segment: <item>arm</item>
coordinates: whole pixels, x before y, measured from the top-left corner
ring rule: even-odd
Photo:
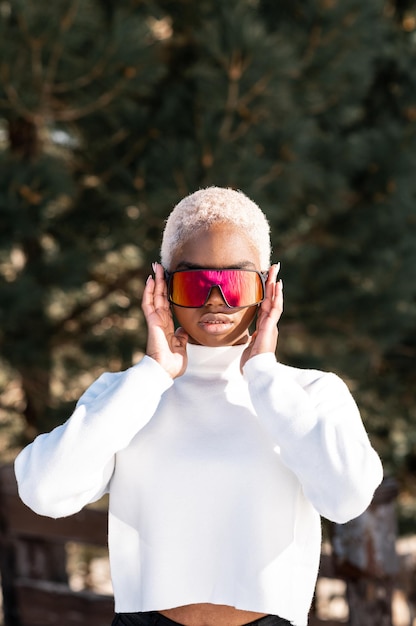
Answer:
[[[37,513],[54,517],[70,515],[80,510],[84,505],[97,499],[105,492],[113,471],[115,453],[127,446],[136,433],[150,420],[156,409],[162,393],[173,384],[172,378],[151,358],[145,357],[140,363],[122,373],[102,375],[80,399],[73,414],[66,423],[56,428],[50,433],[40,435],[20,453],[15,462],[15,469],[20,495],[23,501]]]
[[[115,453],[127,446],[136,433],[150,420],[155,411],[163,392],[173,384],[173,379],[185,372],[187,361],[186,353],[187,335],[183,329],[175,330],[167,296],[162,265],[154,264],[155,278],[149,276],[143,293],[142,306],[148,329],[147,354],[141,363],[120,374],[105,374],[94,383],[80,399],[72,416],[66,423],[47,434],[41,435],[20,453],[15,462],[15,469],[20,495],[23,501],[37,513],[54,517],[70,515],[81,509],[84,505],[97,499],[106,491],[114,469]]]
[[[345,383],[337,375],[318,372],[301,372],[300,376],[307,376],[308,380],[301,384],[288,368],[276,362],[274,355],[269,353],[250,359],[245,366],[244,373],[248,381],[252,401],[259,418],[279,448],[283,462],[297,475],[305,494],[321,515],[335,522],[343,523],[361,514],[369,505],[383,474],[380,459],[371,446],[356,405]]]

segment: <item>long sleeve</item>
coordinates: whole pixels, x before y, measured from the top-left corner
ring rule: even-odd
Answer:
[[[361,514],[370,503],[375,490],[381,481],[383,472],[380,460],[370,443],[357,407],[345,383],[334,374],[310,370],[296,370],[278,363],[272,353],[259,355],[249,360],[244,367],[244,374],[248,382],[251,399],[260,420],[280,450],[282,460],[297,476],[307,497],[322,516],[339,523],[343,523]]]
[[[151,358],[145,357],[140,363],[121,373],[106,373],[91,385],[77,403],[74,413],[66,422],[49,433],[40,435],[20,453],[15,462],[15,470],[20,496],[25,503],[37,513],[53,517],[67,516],[80,510],[84,505],[97,499],[105,492],[113,472],[115,453],[126,447],[139,430],[145,426],[154,414],[162,395],[173,383],[168,374]]]

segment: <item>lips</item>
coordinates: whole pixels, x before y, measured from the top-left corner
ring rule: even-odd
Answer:
[[[199,321],[200,324],[226,324],[228,325],[232,323],[232,322],[229,316],[224,314],[219,314],[210,313],[202,315]]]

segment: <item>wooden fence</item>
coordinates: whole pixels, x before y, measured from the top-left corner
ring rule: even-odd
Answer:
[[[56,520],[36,515],[19,500],[12,466],[0,466],[0,569],[2,582],[4,626],[110,626],[113,615],[113,598],[108,595],[70,589],[68,579],[66,545],[71,542],[99,546],[107,546],[107,511],[87,508],[73,516]],[[318,617],[316,606],[312,607],[309,622],[310,626],[377,626],[392,626],[392,594],[398,566],[395,551],[396,535],[394,505],[397,490],[393,481],[385,481],[376,494],[371,506],[363,516],[343,526],[332,526],[332,552],[321,555],[320,577],[339,578],[346,581],[349,621],[324,620]]]

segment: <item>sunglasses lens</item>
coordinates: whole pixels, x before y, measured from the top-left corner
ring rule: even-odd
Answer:
[[[263,300],[264,296],[263,282],[259,273],[249,270],[187,270],[175,272],[171,275],[169,285],[169,298],[172,303],[185,307],[198,308],[204,305],[212,288],[216,286],[220,288],[228,306],[235,308],[249,306],[257,304]]]
[[[208,287],[205,283],[203,275],[199,276],[200,272],[190,271],[179,271],[179,272],[172,274],[170,284],[170,300],[175,304],[186,307],[202,307],[205,301]]]

